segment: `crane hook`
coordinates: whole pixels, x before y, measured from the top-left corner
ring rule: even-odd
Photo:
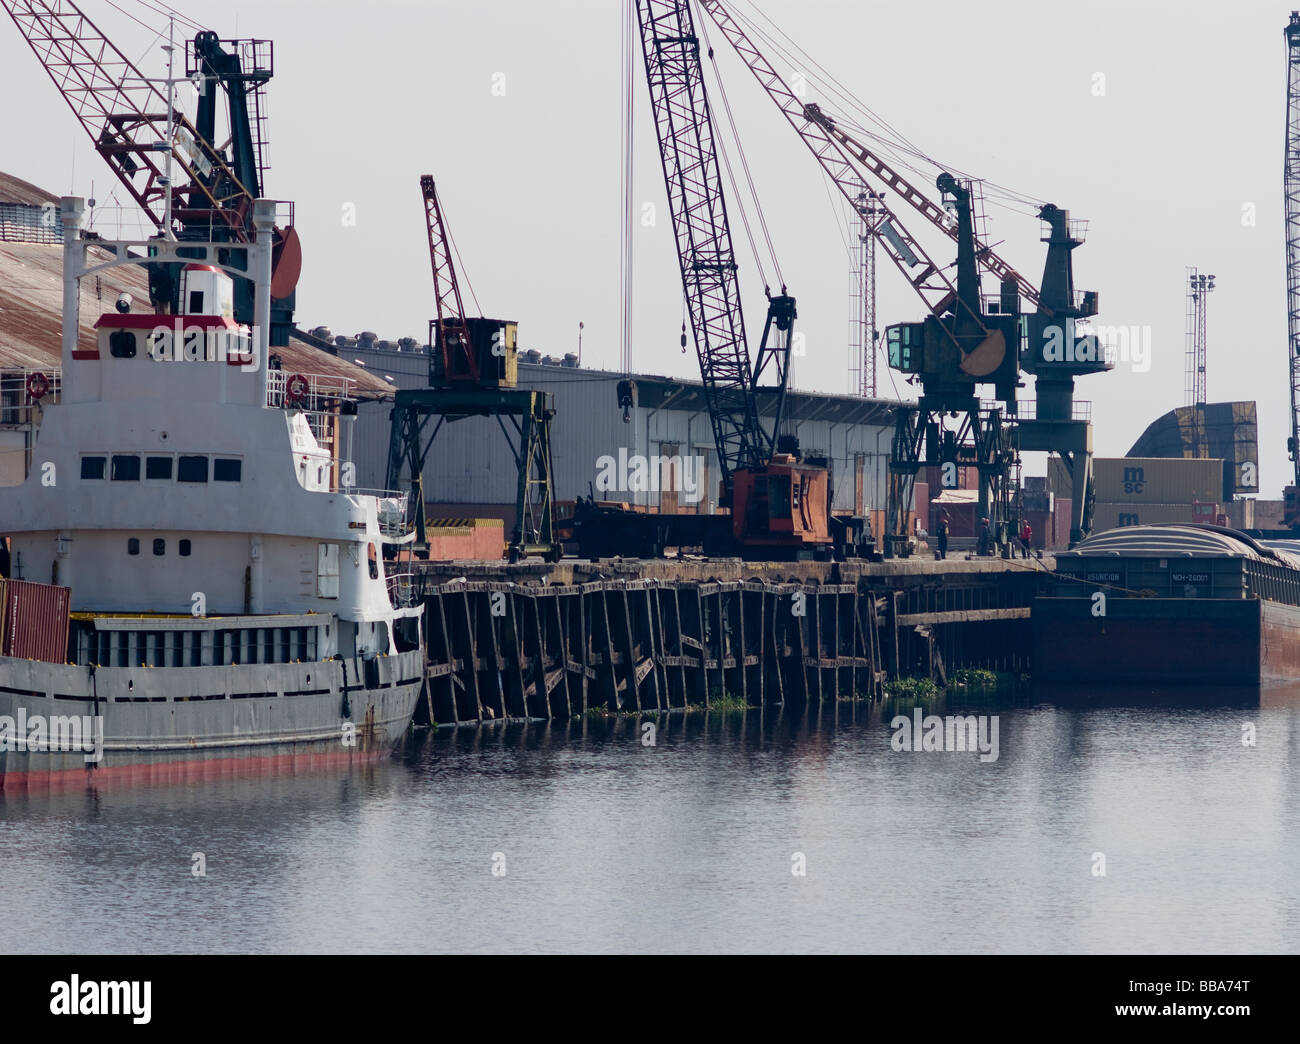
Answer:
[[[687,350],[687,344],[686,323],[683,321],[680,339],[681,353],[685,354]]]

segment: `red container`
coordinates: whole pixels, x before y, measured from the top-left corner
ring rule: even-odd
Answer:
[[[10,579],[4,583],[5,610],[2,654],[9,656],[55,663],[66,663],[70,618],[70,588]]]
[[[1070,536],[1072,507],[1071,499],[1057,495],[1054,500],[1053,517],[1053,532],[1051,536],[1051,542],[1048,546],[1055,548],[1064,548],[1068,546]]]

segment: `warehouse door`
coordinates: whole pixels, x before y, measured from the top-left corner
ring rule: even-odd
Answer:
[[[683,479],[683,471],[680,456],[680,445],[672,443],[660,443],[661,456],[659,481],[660,495],[659,511],[664,514],[679,514],[681,484]]]

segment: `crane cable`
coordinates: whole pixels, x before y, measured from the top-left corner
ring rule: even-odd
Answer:
[[[840,121],[890,154],[897,164],[923,177],[931,177],[934,171],[946,171],[966,180],[981,180],[991,203],[1022,214],[1029,213],[1025,208],[1033,208],[1033,215],[1044,201],[985,179],[976,179],[962,169],[941,163],[918,147],[889,122],[854,96],[843,84],[798,45],[750,0],[748,5],[783,38],[803,61],[797,61],[792,53],[752,18],[735,9],[730,2],[726,5],[733,18],[804,77],[818,85],[829,95],[835,97],[850,110],[857,112],[869,122],[887,131],[888,135],[870,130],[840,113],[836,114]],[[933,170],[924,170],[903,156],[909,156],[928,165]],[[806,70],[817,69],[821,75]]]
[[[625,375],[630,375],[632,368],[632,342],[634,200],[634,113],[634,70],[637,45],[634,30],[637,20],[633,12],[633,0],[624,0],[621,6],[621,42],[620,60],[622,119],[620,147],[620,167],[622,215],[620,226],[620,366]]]
[[[441,211],[441,200],[439,200],[439,208],[443,231],[451,254],[455,256],[456,271],[469,290],[471,298],[480,315],[484,314],[475,293],[467,271],[464,265],[451,232],[450,225],[445,215]]]
[[[756,217],[778,284],[784,286],[784,280],[759,198],[722,78],[717,67],[715,52],[709,40],[705,21],[700,19],[699,28],[713,71],[713,76],[740,163],[754,207]],[[732,168],[722,136],[717,135],[718,151],[731,183],[751,250],[766,288],[769,286],[750,226],[749,219]]]

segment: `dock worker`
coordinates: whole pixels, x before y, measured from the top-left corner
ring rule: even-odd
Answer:
[[[1027,559],[1030,557],[1030,547],[1032,535],[1032,528],[1027,518],[1022,521],[1019,534],[1020,543],[1023,551],[1023,557]]]
[[[989,527],[990,521],[988,517],[982,517],[978,534],[977,553],[980,556],[986,556],[992,553],[992,534]]]
[[[941,514],[937,524],[937,542],[939,557],[941,560],[946,558],[948,543],[950,520],[945,509]]]

